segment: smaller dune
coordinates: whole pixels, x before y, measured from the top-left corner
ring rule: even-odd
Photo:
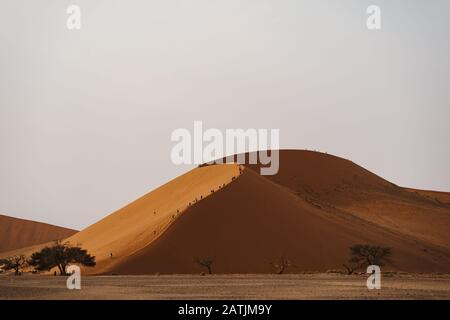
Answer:
[[[4,252],[40,244],[69,237],[77,232],[76,230],[60,227],[44,223],[21,219],[3,215],[0,215],[0,252]]]

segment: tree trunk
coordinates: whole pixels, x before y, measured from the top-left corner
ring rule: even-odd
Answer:
[[[342,265],[346,268],[348,275],[354,274],[353,273],[354,270],[349,267],[345,264]]]
[[[284,270],[285,270],[285,266],[283,265],[282,265],[277,273],[278,274],[280,275],[283,274]]]
[[[65,265],[64,267],[61,263],[60,265],[59,263],[58,268],[60,272],[61,277],[63,275],[65,275]]]
[[[63,275],[67,275],[66,270],[67,265],[65,264],[60,265],[62,266],[62,271]]]
[[[212,274],[212,270],[211,265],[209,265],[207,266],[209,274]]]

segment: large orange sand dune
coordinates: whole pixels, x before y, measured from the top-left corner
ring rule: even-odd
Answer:
[[[68,239],[72,243],[82,245],[97,257],[98,266],[83,272],[108,274],[197,273],[204,270],[193,262],[195,257],[215,256],[214,271],[220,273],[272,273],[270,263],[283,255],[296,264],[289,272],[318,271],[340,268],[347,258],[349,246],[360,243],[368,243],[392,247],[393,255],[386,269],[414,272],[450,272],[450,205],[443,200],[448,199],[448,193],[439,193],[439,198],[430,196],[433,192],[407,189],[397,186],[347,160],[327,154],[305,151],[283,150],[280,154],[280,172],[273,176],[260,176],[258,164],[241,166],[237,164],[214,165],[197,168],[171,181]]]

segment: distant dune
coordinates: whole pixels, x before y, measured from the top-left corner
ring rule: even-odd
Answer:
[[[66,238],[77,232],[78,231],[43,223],[1,215],[0,216],[0,252],[4,252],[25,247],[32,246],[55,240]]]
[[[307,151],[281,150],[280,155],[280,170],[276,176],[259,176],[259,166],[231,164],[202,166],[180,176],[68,239],[72,243],[81,245],[98,258],[97,267],[83,271],[96,274],[110,274],[198,273],[205,271],[192,260],[197,257],[215,257],[213,271],[217,273],[271,273],[271,262],[283,256],[294,262],[297,268],[290,268],[287,272],[320,271],[342,268],[347,259],[350,245],[362,243],[375,244],[392,247],[392,259],[385,268],[389,270],[412,272],[450,272],[450,216],[449,193],[415,190],[398,187],[348,160],[322,153]]]

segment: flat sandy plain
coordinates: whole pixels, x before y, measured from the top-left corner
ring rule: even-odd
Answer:
[[[450,275],[398,274],[388,274],[382,275],[381,290],[368,290],[366,286],[367,277],[363,275],[348,275],[325,273],[315,274],[257,275],[168,275],[136,276],[86,276],[82,278],[82,290],[67,290],[66,285],[66,277],[52,276],[25,275],[21,276],[0,275],[0,299],[151,299],[235,299],[239,300],[248,299],[446,299],[450,299]]]

